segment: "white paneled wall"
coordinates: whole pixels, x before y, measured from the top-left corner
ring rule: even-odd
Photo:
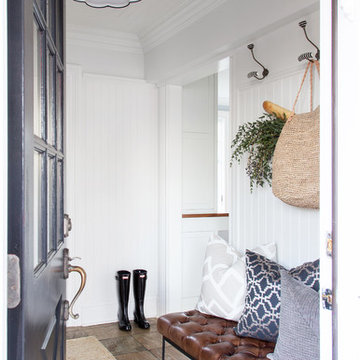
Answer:
[[[167,312],[173,312],[181,310],[181,266],[182,262],[181,253],[181,159],[181,131],[182,109],[181,105],[182,93],[182,88],[178,86],[166,85],[159,88],[159,200],[159,304],[159,314],[163,314]]]
[[[256,188],[251,195],[249,188],[249,180],[245,172],[246,158],[240,165],[234,164],[232,168],[232,182],[231,241],[235,247],[241,250],[254,247],[258,244],[274,241],[278,247],[278,259],[281,264],[290,267],[319,257],[319,211],[315,210],[292,207],[282,202],[273,195],[270,187]],[[309,51],[298,26],[297,21],[256,41],[256,48],[262,55],[261,59],[266,65],[270,65],[270,76],[263,81],[251,80],[246,79],[246,73],[256,68],[256,64],[249,60],[250,56],[248,49],[242,49],[232,57],[232,86],[233,90],[232,107],[232,130],[233,136],[239,125],[249,121],[254,121],[263,113],[262,104],[264,100],[269,100],[287,108],[291,108],[299,87],[302,78],[306,63],[297,63],[297,56],[304,51]],[[295,112],[309,112],[309,80],[307,80],[298,104]],[[307,18],[312,32],[310,36],[318,43],[319,14],[315,13]],[[314,91],[314,105],[319,105],[319,97],[318,76],[313,76],[316,81]],[[281,54],[281,48],[284,52],[284,56],[277,56],[274,61],[274,54]]]
[[[182,96],[182,213],[215,213],[217,209],[217,95],[217,75],[212,75],[183,86]],[[199,298],[202,278],[202,268],[207,244],[211,235],[220,231],[228,231],[228,217],[200,217],[196,218],[182,218],[181,259],[181,310],[194,308]]]
[[[80,315],[80,323],[83,325],[115,321],[117,314],[117,302],[115,274],[117,270],[143,268],[148,270],[145,310],[148,317],[157,315],[158,293],[158,137],[157,92],[156,87],[140,80],[127,80],[119,78],[86,73],[82,74],[80,67],[68,67],[68,111],[67,115],[68,149],[67,157],[69,162],[67,177],[68,210],[73,220],[73,229],[68,244],[72,256],[80,256],[83,260],[75,262],[84,267],[88,275],[87,285],[76,307]],[[75,279],[71,279],[68,297],[75,291]],[[129,314],[132,318],[133,298],[131,289]],[[80,325],[78,320],[69,325]],[[73,109],[81,103],[80,110]]]
[[[205,212],[215,212],[217,204],[216,191],[216,154],[217,120],[216,116],[217,94],[216,90],[217,86],[216,76],[212,75],[192,83],[183,87],[182,109],[182,208],[184,213]]]
[[[211,235],[217,233],[220,235],[222,233],[226,235],[228,233],[229,225],[228,217],[204,217],[202,218],[184,218],[182,222],[182,288],[181,292],[182,296],[181,307],[182,310],[189,310],[194,309],[199,299],[202,281],[202,270],[205,257],[206,248]]]

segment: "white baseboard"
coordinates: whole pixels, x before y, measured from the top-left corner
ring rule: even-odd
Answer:
[[[118,302],[110,302],[94,305],[86,305],[81,307],[81,309],[74,309],[75,312],[79,312],[80,316],[79,320],[68,319],[67,327],[78,326],[87,326],[108,323],[117,322]],[[144,310],[146,318],[158,317],[158,297],[153,297],[151,298],[145,299],[145,305]],[[128,312],[130,320],[133,320],[134,302],[133,300],[129,301]]]

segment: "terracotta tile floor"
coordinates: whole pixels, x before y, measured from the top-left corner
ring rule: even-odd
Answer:
[[[161,359],[161,355],[162,339],[156,328],[156,318],[148,319],[150,323],[150,329],[146,330],[138,328],[137,325],[131,322],[132,328],[131,332],[120,331],[117,323],[104,324],[100,325],[84,327],[73,327],[67,328],[67,339],[79,338],[89,336],[94,336],[112,353],[116,360],[152,360]],[[174,348],[167,344],[166,351],[166,360],[184,360],[189,359]]]

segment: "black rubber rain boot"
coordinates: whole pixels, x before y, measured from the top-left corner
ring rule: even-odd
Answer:
[[[117,275],[116,277],[118,285],[118,291],[119,309],[118,313],[119,327],[120,330],[129,331],[131,330],[131,325],[128,316],[128,304],[130,287],[131,273],[125,270],[117,271]]]
[[[145,291],[147,276],[147,271],[142,269],[133,270],[133,284],[135,304],[134,318],[134,322],[141,328],[146,329],[150,328],[150,324],[146,319],[144,313],[144,303]]]

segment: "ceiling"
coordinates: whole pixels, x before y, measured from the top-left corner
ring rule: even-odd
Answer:
[[[168,19],[172,17],[177,13],[191,4],[195,0],[142,0],[141,2],[130,4],[127,8],[116,9],[110,8],[98,9],[92,8],[83,3],[76,2],[72,0],[67,0],[66,4],[67,8],[67,22],[73,25],[100,28],[107,30],[115,30],[120,32],[124,32],[136,34],[141,39],[149,32],[155,29]],[[214,0],[202,0],[203,3],[212,2]]]
[[[318,9],[319,0],[212,0],[142,0],[127,7],[118,9],[110,8],[92,8],[83,3],[72,0],[66,0],[67,37],[75,42],[103,44],[108,49],[119,49],[124,52],[133,51],[143,54],[146,65],[146,78],[150,81],[156,82],[164,78],[173,78],[187,72],[201,64],[207,64],[212,68],[217,65],[219,59],[227,57],[230,50],[244,45],[260,36],[302,16]]]

